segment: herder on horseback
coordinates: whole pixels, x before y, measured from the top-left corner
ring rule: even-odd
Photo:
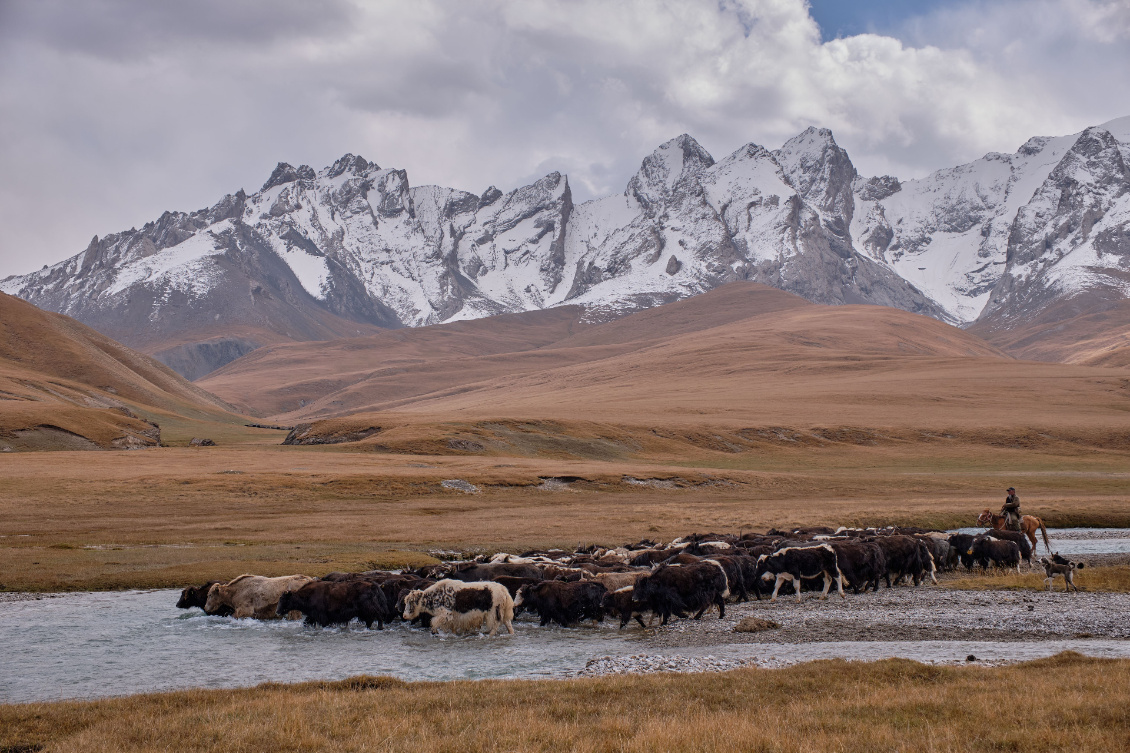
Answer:
[[[1005,517],[1006,528],[1019,532],[1022,532],[1021,521],[1020,501],[1014,487],[1007,488],[1008,495],[1000,513]]]
[[[1018,531],[1027,537],[1031,543],[1032,549],[1035,552],[1037,541],[1036,533],[1039,532],[1049,553],[1051,549],[1045,525],[1041,519],[1032,515],[1022,515],[1020,511],[1020,501],[1015,492],[1015,488],[1009,487],[1008,495],[1000,514],[994,513],[988,508],[984,509],[977,519],[978,524],[998,530],[1009,530]]]

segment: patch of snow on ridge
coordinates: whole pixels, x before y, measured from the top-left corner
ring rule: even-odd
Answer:
[[[156,284],[163,283],[171,288],[193,295],[200,295],[211,288],[217,273],[207,258],[224,253],[224,248],[218,247],[214,237],[232,228],[231,220],[223,220],[195,234],[179,244],[162,250],[155,254],[135,260],[118,269],[112,284],[105,293],[111,296],[122,292],[134,285],[145,282]]]
[[[896,272],[937,303],[960,323],[970,323],[981,314],[989,299],[991,290],[1004,273],[1010,232],[1019,209],[1027,205],[1081,134],[1028,140],[1015,154],[990,153],[973,162],[937,171],[924,178],[904,181],[898,191],[877,201],[862,200],[858,195],[850,233],[857,249]]]
[[[292,247],[287,249],[280,250],[279,254],[295,275],[302,287],[316,299],[325,300],[325,293],[329,275],[329,269],[325,258],[311,254],[301,249]]]
[[[1045,273],[1049,283],[1056,285],[1062,293],[1070,294],[1097,288],[1116,288],[1123,297],[1130,297],[1130,261],[1116,254],[1104,253],[1094,247],[1093,239],[1105,230],[1114,231],[1130,223],[1130,192],[1117,200],[1106,213],[1091,229],[1090,240],[1081,244],[1059,259],[1048,266]]]

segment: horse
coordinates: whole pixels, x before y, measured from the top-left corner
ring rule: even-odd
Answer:
[[[1030,515],[1022,515],[1020,523],[1022,532],[1030,541],[1034,553],[1037,545],[1036,531],[1039,530],[1042,535],[1047,551],[1051,552],[1047,531],[1043,521],[1038,517]],[[1006,516],[993,512],[989,509],[985,509],[977,518],[977,523],[983,526],[990,527],[996,530],[1006,530]]]

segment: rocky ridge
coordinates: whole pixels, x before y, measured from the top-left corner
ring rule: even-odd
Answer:
[[[1013,155],[990,154],[978,161],[905,182],[889,176],[864,179],[827,129],[810,128],[774,151],[749,143],[719,162],[687,134],[671,140],[645,158],[623,193],[575,205],[566,176],[556,172],[506,194],[492,186],[479,195],[439,186],[410,187],[407,174],[348,154],[322,170],[280,163],[257,193],[235,192],[203,211],[167,213],[141,228],[97,238],[77,256],[34,273],[0,281],[0,289],[83,321],[195,378],[266,343],[363,335],[379,327],[416,326],[568,304],[583,304],[593,319],[695,295],[736,279],[765,283],[824,304],[867,303],[898,307],[961,325],[987,319],[1001,326],[1036,315],[1058,301],[1083,297],[1083,306],[1113,305],[1130,294],[1130,117],[1068,137],[1031,139]]]

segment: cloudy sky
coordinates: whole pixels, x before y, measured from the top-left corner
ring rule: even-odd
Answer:
[[[490,184],[509,189],[556,169],[567,173],[579,200],[620,191],[645,155],[670,137],[688,131],[719,159],[749,141],[773,148],[810,125],[830,127],[862,173],[915,177],[995,151],[1013,151],[1030,136],[1067,134],[1130,113],[1130,0],[373,0],[83,0],[0,0],[0,277],[29,271],[80,252],[92,237],[141,225],[168,209],[198,209],[239,188],[256,191],[278,161],[322,167],[348,151],[408,172],[412,184],[434,183],[480,192]]]

